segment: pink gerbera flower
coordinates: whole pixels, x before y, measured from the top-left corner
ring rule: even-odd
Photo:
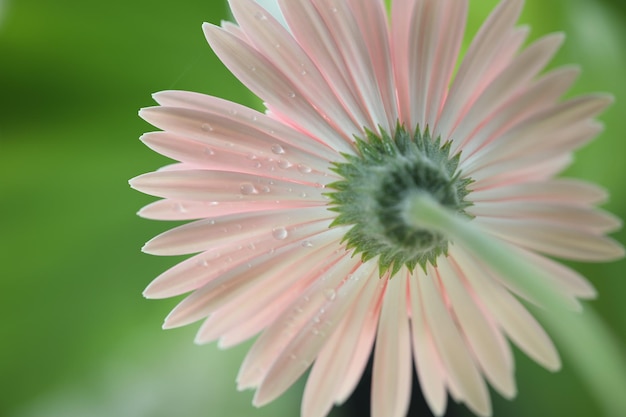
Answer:
[[[510,275],[492,253],[468,237],[475,231],[520,264],[540,273],[544,283],[576,308],[578,298],[594,297],[594,290],[584,278],[548,257],[600,262],[622,256],[622,248],[604,235],[620,226],[614,217],[593,207],[606,196],[598,187],[576,180],[554,178],[571,160],[571,152],[599,134],[602,126],[593,120],[612,100],[597,94],[561,100],[579,72],[570,66],[539,75],[564,40],[562,34],[549,35],[521,50],[529,29],[515,26],[524,1],[504,0],[488,17],[455,72],[467,14],[468,0],[394,0],[389,19],[383,0],[278,0],[288,28],[252,0],[229,0],[237,24],[203,25],[209,44],[229,69],[267,104],[265,114],[212,96],[170,90],[154,95],[160,106],[141,110],[141,117],[163,131],[145,134],[142,139],[151,149],[180,162],[131,180],[132,187],[163,199],[143,208],[139,215],[154,219],[194,221],[157,236],[145,245],[145,252],[158,255],[197,254],[156,278],[144,292],[147,298],[165,298],[191,292],[168,316],[163,327],[172,328],[204,320],[195,340],[200,344],[218,340],[223,348],[259,335],[239,372],[238,388],[256,388],[255,405],[262,405],[278,397],[313,364],[304,393],[302,416],[321,417],[351,394],[374,350],[372,414],[378,417],[404,416],[409,405],[412,363],[429,406],[436,415],[444,414],[448,394],[481,416],[491,414],[487,383],[508,399],[516,394],[510,341],[545,368],[558,370],[560,359],[550,339],[516,297],[543,304],[514,270]]]

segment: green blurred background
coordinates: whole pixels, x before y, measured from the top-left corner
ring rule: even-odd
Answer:
[[[207,93],[255,106],[259,103],[229,74],[206,45],[200,28],[203,21],[218,23],[229,15],[224,1],[113,0],[106,2],[78,0],[0,0],[0,318],[0,416],[19,417],[125,416],[168,417],[297,416],[302,382],[273,404],[258,410],[250,406],[252,392],[236,392],[235,375],[248,346],[220,352],[214,345],[199,347],[192,342],[196,326],[164,332],[160,328],[161,321],[178,300],[147,301],[140,292],[157,275],[178,259],[150,257],[139,252],[144,241],[173,225],[136,218],[135,212],[153,199],[130,190],[127,179],[166,164],[167,160],[146,149],[137,138],[152,128],[136,116],[138,108],[151,105],[150,93],[166,89],[185,89]],[[584,71],[573,92],[612,91],[618,101],[602,118],[608,126],[602,137],[578,153],[570,174],[601,183],[613,194],[606,208],[626,218],[625,162],[626,102],[626,7],[622,0],[528,0],[521,22],[533,26],[533,38],[552,31],[565,31],[569,38],[554,64],[579,63]],[[494,395],[496,416],[596,416],[601,410],[565,361],[565,371],[552,375],[518,354],[519,396],[511,403]],[[599,288],[600,298],[592,303],[611,327],[624,347],[626,328],[624,261],[603,265],[576,265]],[[496,0],[472,0],[469,32],[474,32]],[[624,231],[615,236],[625,243]]]

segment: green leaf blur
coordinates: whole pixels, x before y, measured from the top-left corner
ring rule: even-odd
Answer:
[[[140,294],[153,277],[178,262],[173,258],[157,258],[140,253],[143,242],[172,225],[138,218],[134,213],[152,199],[128,188],[127,179],[169,163],[139,143],[138,136],[154,129],[137,117],[137,109],[153,104],[149,94],[160,90],[177,89],[199,91],[255,106],[260,104],[223,66],[205,43],[201,30],[202,21],[214,23],[230,18],[224,1],[186,0],[181,2],[140,0],[99,2],[92,1],[0,0],[0,315],[3,319],[0,347],[0,415],[11,417],[137,416],[156,417],[240,417],[297,416],[302,388],[301,382],[277,402],[258,410],[250,405],[252,393],[237,393],[234,378],[248,346],[220,352],[214,345],[198,347],[192,343],[195,327],[164,332],[159,325],[177,300],[147,301]],[[626,83],[622,82],[626,59],[626,8],[621,0],[527,0],[521,23],[532,25],[532,38],[554,31],[565,31],[568,40],[553,64],[578,63],[584,71],[572,94],[603,90],[615,94],[617,102],[602,118],[608,129],[599,139],[579,152],[569,174],[598,182],[610,190],[612,197],[605,207],[622,218],[626,217],[626,141]],[[494,416],[596,416],[600,409],[564,357],[564,370],[553,375],[517,354],[518,398],[510,403],[494,394]],[[625,261],[602,265],[575,265],[598,287],[600,298],[592,303],[616,334],[621,348],[626,344]],[[497,0],[472,0],[469,33],[474,32]],[[626,243],[626,233],[620,230],[616,239]]]

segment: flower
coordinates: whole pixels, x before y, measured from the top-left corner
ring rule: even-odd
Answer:
[[[429,406],[436,415],[444,414],[448,394],[480,416],[492,413],[487,384],[509,399],[516,394],[510,341],[549,371],[560,368],[559,356],[549,337],[518,299],[543,304],[488,251],[475,247],[458,231],[469,225],[523,268],[527,264],[573,308],[580,308],[577,299],[594,298],[595,290],[582,276],[548,257],[587,261],[611,260],[623,256],[623,249],[604,234],[619,228],[619,220],[594,207],[607,196],[599,187],[578,180],[555,178],[571,161],[571,153],[601,132],[601,125],[593,119],[612,101],[609,96],[597,94],[561,100],[579,73],[576,68],[566,67],[540,74],[563,41],[563,35],[551,34],[522,49],[529,29],[515,26],[524,1],[504,0],[495,8],[474,39],[455,73],[468,7],[467,0],[394,0],[389,19],[383,0],[278,0],[288,28],[252,0],[229,0],[237,24],[203,25],[206,36],[215,53],[249,89],[266,102],[265,114],[222,99],[189,92],[167,91],[154,95],[159,106],[141,110],[141,117],[163,131],[143,135],[144,144],[179,162],[131,180],[132,187],[163,199],[140,210],[141,217],[165,220],[195,220],[149,240],[143,251],[158,255],[196,254],[156,278],[143,293],[148,298],[166,298],[191,292],[167,317],[164,328],[178,327],[204,319],[195,341],[229,347],[260,334],[247,356],[238,376],[239,389],[256,388],[254,403],[261,406],[279,396],[312,365],[302,404],[302,416],[320,417],[351,395],[373,350],[372,416],[404,416],[409,405],[412,363]]]

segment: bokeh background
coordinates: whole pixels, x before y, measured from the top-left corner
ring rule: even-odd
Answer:
[[[302,382],[273,404],[257,410],[250,405],[252,392],[237,393],[234,380],[248,345],[221,352],[213,345],[199,347],[192,344],[195,326],[166,332],[160,329],[161,321],[178,300],[147,301],[140,294],[154,276],[176,263],[178,259],[152,257],[139,252],[144,241],[173,225],[136,218],[136,210],[153,200],[128,188],[127,179],[169,163],[143,146],[137,138],[151,127],[137,117],[137,109],[152,104],[150,93],[166,89],[187,89],[223,97],[254,106],[260,105],[220,63],[205,42],[200,28],[203,21],[217,23],[230,17],[224,0],[182,0],[177,2],[157,0],[0,0],[0,417],[233,417],[298,416]],[[531,24],[534,38],[552,31],[565,31],[569,38],[553,65],[578,62],[584,71],[573,92],[610,91],[618,98],[615,105],[601,117],[608,127],[600,139],[578,152],[576,162],[567,173],[603,184],[613,195],[605,208],[626,218],[626,116],[626,4],[621,0],[528,0],[521,22]],[[553,375],[518,354],[519,396],[511,403],[494,395],[496,416],[597,416],[600,409],[566,359],[565,370]],[[602,265],[576,265],[597,286],[601,298],[591,303],[609,325],[623,348],[626,334],[625,279],[626,261]],[[497,0],[472,0],[469,33],[473,33]],[[345,408],[334,411],[333,416],[348,416]],[[626,242],[625,232],[614,234],[622,242]]]

